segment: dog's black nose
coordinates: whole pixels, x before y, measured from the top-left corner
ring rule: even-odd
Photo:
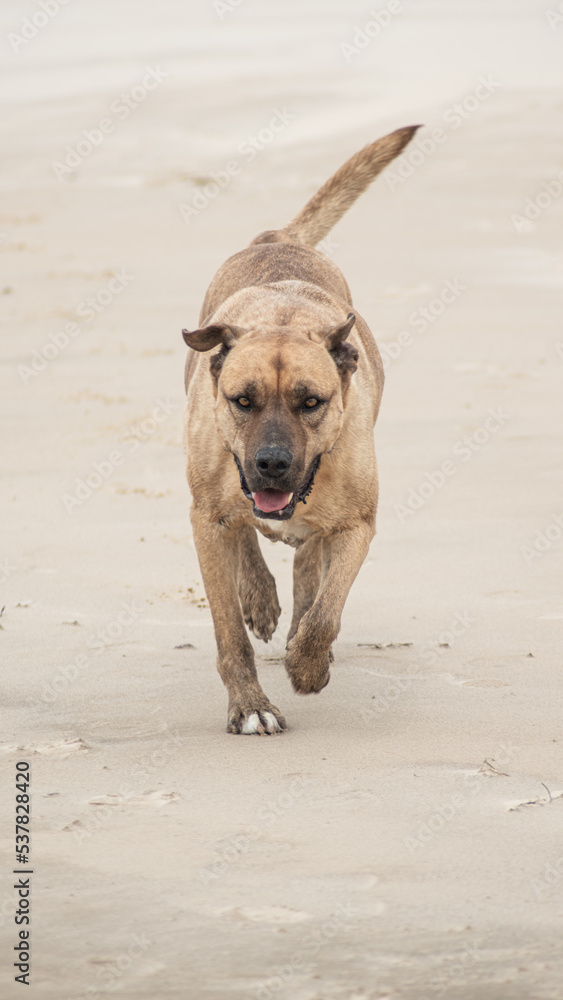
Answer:
[[[262,476],[274,478],[280,477],[288,471],[291,465],[293,458],[292,454],[284,448],[276,447],[265,447],[259,449],[255,455],[255,461],[257,469]]]

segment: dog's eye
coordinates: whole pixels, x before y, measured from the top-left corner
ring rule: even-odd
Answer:
[[[316,408],[323,402],[316,397],[311,397],[304,401],[303,407],[306,409],[311,410]]]
[[[247,409],[251,407],[251,403],[249,399],[245,396],[241,396],[233,400],[236,404],[242,408]]]

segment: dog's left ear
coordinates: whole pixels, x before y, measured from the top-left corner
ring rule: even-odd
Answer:
[[[227,350],[233,346],[240,336],[244,334],[245,330],[231,324],[214,324],[191,332],[187,330],[182,330],[183,339],[188,346],[199,352],[205,352],[220,344]]]
[[[346,342],[348,336],[356,320],[356,315],[352,312],[348,314],[346,321],[332,328],[325,334],[324,341],[324,345],[333,358],[337,367],[342,375],[346,374],[348,378],[357,370],[358,352],[353,345]]]

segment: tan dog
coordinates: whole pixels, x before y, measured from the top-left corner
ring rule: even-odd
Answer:
[[[294,605],[285,664],[295,690],[300,693],[318,692],[328,683],[331,646],[338,634],[345,600],[366,555],[375,530],[378,485],[372,433],[384,385],[381,358],[367,324],[352,309],[351,293],[340,271],[325,255],[313,249],[381,170],[403,150],[417,127],[402,128],[364,148],[341,167],[285,229],[265,232],[223,265],[209,287],[200,316],[201,329],[182,333],[190,349],[186,364],[188,479],[193,498],[191,521],[205,588],[213,617],[218,649],[218,668],[229,695],[228,733],[262,734],[282,731],[286,724],[278,709],[270,703],[258,682],[252,648],[244,623],[264,642],[272,637],[280,612],[275,582],[262,557],[255,531],[294,546]],[[204,352],[219,348],[209,359]]]

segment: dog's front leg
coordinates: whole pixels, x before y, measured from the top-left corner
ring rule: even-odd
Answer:
[[[295,552],[293,566],[293,612],[291,626],[286,640],[289,643],[296,633],[303,617],[312,606],[318,593],[321,580],[321,562],[322,540],[319,536],[313,536],[305,541]]]
[[[254,661],[254,654],[243,622],[237,589],[236,578],[238,542],[236,531],[210,521],[194,504],[191,515],[194,537],[204,584],[214,623],[218,652],[218,669],[228,692],[229,699],[227,731],[231,733],[254,734],[276,733],[285,728],[285,722],[278,709],[269,702],[258,681]]]
[[[251,526],[242,526],[238,532],[237,584],[244,620],[249,629],[259,638],[266,642],[270,640],[276,628],[281,610],[277,595],[275,580],[265,563],[258,541],[255,529]]]
[[[372,525],[362,521],[357,527],[345,530],[323,539],[323,578],[317,598],[310,609],[302,618],[296,633],[288,644],[285,665],[295,690],[303,694],[318,692],[329,682],[330,647],[339,633],[343,608],[350,588],[366,556],[374,531]]]

